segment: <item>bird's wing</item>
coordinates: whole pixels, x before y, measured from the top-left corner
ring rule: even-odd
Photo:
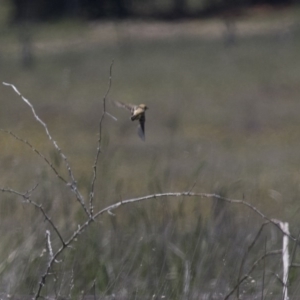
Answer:
[[[126,109],[130,111],[132,111],[132,110],[134,107],[134,105],[128,104],[122,103],[124,102],[114,101],[115,105],[122,108]]]
[[[139,121],[138,132],[139,137],[144,141],[145,141],[145,114],[142,114],[140,117]]]

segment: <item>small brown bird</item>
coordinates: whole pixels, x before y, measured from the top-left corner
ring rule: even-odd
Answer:
[[[130,111],[131,113],[131,119],[132,121],[139,120],[138,134],[140,138],[144,141],[145,139],[145,111],[149,108],[144,104],[137,105],[127,104],[118,101],[114,101],[117,106],[120,107],[124,108]]]

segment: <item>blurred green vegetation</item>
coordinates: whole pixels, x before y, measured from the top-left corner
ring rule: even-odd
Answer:
[[[300,11],[290,10],[281,14],[248,17],[236,23],[237,33],[235,44],[226,45],[225,25],[218,19],[177,23],[155,23],[131,22],[90,24],[62,22],[63,23],[29,27],[34,61],[31,68],[22,68],[20,35],[23,29],[5,27],[1,30],[0,63],[1,81],[12,83],[31,101],[42,120],[46,122],[53,137],[69,159],[82,194],[88,199],[97,144],[99,122],[102,112],[102,100],[107,89],[110,63],[114,60],[112,86],[108,99],[108,112],[119,118],[117,123],[106,115],[103,127],[103,138],[96,185],[95,211],[123,199],[163,192],[188,191],[195,184],[193,191],[220,194],[227,197],[240,199],[244,198],[270,217],[288,221],[295,236],[299,228],[300,164],[300,84],[300,29],[297,19]],[[55,265],[54,275],[49,277],[43,292],[73,298],[81,293],[92,294],[94,281],[97,295],[116,294],[121,299],[149,299],[153,296],[180,299],[183,293],[185,261],[191,264],[190,299],[224,296],[236,282],[242,258],[263,221],[244,207],[231,205],[209,199],[203,200],[188,198],[155,200],[123,207],[114,212],[116,216],[104,215],[85,232],[60,258],[62,262]],[[45,232],[49,227],[38,210],[11,194],[2,193],[0,204],[0,292],[14,294],[30,294],[34,292],[40,274],[45,268],[47,260]],[[66,239],[84,220],[84,214],[70,191],[32,150],[1,131],[1,160],[0,186],[24,191],[39,183],[39,188],[31,195],[34,201],[41,203]],[[67,171],[45,134],[44,129],[35,121],[29,108],[9,87],[1,86],[0,128],[10,130],[27,140],[53,162],[66,179]],[[146,143],[137,138],[136,123],[130,122],[128,113],[112,105],[111,100],[146,104],[150,107],[146,117]],[[281,234],[269,226],[256,247],[255,254],[263,254],[266,235],[269,250],[281,247]],[[281,287],[271,272],[280,273],[279,258],[267,260],[269,293],[280,293]],[[243,292],[250,296],[261,290],[262,265],[253,277],[243,285]],[[51,236],[54,250],[61,244],[53,231]],[[251,253],[247,266],[256,259]],[[298,277],[297,270],[293,270],[294,283]],[[297,295],[298,284],[290,290]]]

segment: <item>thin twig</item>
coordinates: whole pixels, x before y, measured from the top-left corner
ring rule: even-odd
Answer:
[[[240,204],[249,208],[253,211],[263,219],[270,222],[278,228],[282,233],[287,235],[291,240],[296,241],[296,238],[289,234],[286,234],[280,227],[278,220],[269,218],[253,205],[246,201],[242,200],[234,199],[223,197],[217,194],[200,193],[186,192],[170,192],[168,193],[154,194],[136,198],[125,200],[120,201],[105,208],[97,212],[93,217],[97,217],[105,212],[114,210],[115,209],[122,205],[128,204],[136,202],[144,201],[157,198],[166,197],[190,197],[209,198],[213,198],[232,203],[236,204]]]
[[[285,233],[283,236],[282,254],[283,272],[283,280],[282,280],[284,284],[283,289],[283,293],[282,298],[283,300],[287,300],[289,299],[288,294],[288,285],[289,265],[290,265],[289,258],[289,250],[288,246],[289,240],[287,236],[289,233],[289,223],[285,222],[280,222],[280,226],[281,228]]]
[[[279,275],[274,272],[271,272],[271,274],[275,276],[275,277],[282,286],[284,286],[283,280],[281,279]]]
[[[56,176],[66,184],[68,183],[67,180],[62,177],[58,172],[50,161],[38,150],[29,142],[16,135],[16,134],[11,131],[0,129],[0,131],[1,131],[12,136],[12,137],[28,146],[28,147],[44,160],[48,166],[52,169]]]
[[[115,119],[117,118],[115,118],[106,111],[106,103],[107,97],[110,91],[112,83],[112,69],[114,61],[112,61],[110,67],[109,79],[108,86],[106,93],[103,99],[103,111],[99,124],[99,135],[97,147],[96,154],[93,166],[93,175],[91,183],[91,187],[89,199],[89,205],[90,215],[93,216],[94,210],[93,199],[94,201],[94,193],[95,183],[97,176],[97,166],[99,158],[101,151],[102,131],[102,125],[105,115],[106,114],[110,116]]]
[[[107,213],[120,207],[120,206],[134,203],[143,201],[165,197],[189,197],[208,198],[217,199],[231,203],[244,205],[249,208],[264,219],[268,221],[273,224],[282,231],[278,224],[278,220],[274,220],[269,218],[254,206],[246,201],[227,198],[221,196],[216,194],[197,193],[185,192],[177,192],[173,193],[169,193],[155,194],[149,195],[142,197],[125,200],[120,201],[112,205],[106,207],[94,214],[92,218],[88,218],[85,223],[77,227],[77,229],[64,244],[60,247],[54,255],[53,259],[49,262],[45,271],[41,277],[39,282],[37,291],[35,295],[34,299],[39,299],[42,289],[45,284],[46,279],[50,273],[53,264],[59,255],[84,231],[96,218],[105,213]],[[256,266],[263,257],[256,261],[249,272],[243,277],[239,281],[230,293],[229,297],[243,281],[249,277],[250,273],[254,270]],[[279,254],[283,251],[279,250],[267,252],[266,255],[270,255]],[[294,241],[296,240],[294,237],[283,232],[291,239]]]
[[[191,193],[194,188],[196,184],[196,181],[195,181],[188,192],[189,193]]]
[[[294,263],[290,265],[290,268],[300,268],[300,263]]]
[[[46,213],[42,206],[43,205],[40,205],[30,199],[31,193],[37,188],[38,184],[37,183],[34,187],[24,193],[19,192],[15,190],[8,188],[9,189],[1,188],[0,187],[0,191],[5,192],[11,193],[22,197],[26,203],[30,203],[31,204],[35,207],[40,210],[45,218],[49,223],[57,234],[63,245],[65,244],[65,243],[58,229],[54,224],[51,219]]]
[[[266,253],[260,257],[255,261],[250,269],[239,281],[225,297],[224,300],[228,299],[235,291],[238,287],[239,286],[248,278],[257,266],[259,263],[261,261],[267,257],[268,256],[277,255],[282,254],[282,250],[274,250]]]
[[[71,277],[69,287],[69,299],[71,299],[71,294],[74,287],[74,265],[71,270]]]
[[[118,121],[118,119],[106,111],[105,113],[115,121]]]
[[[296,242],[295,242],[292,252],[290,264],[289,268],[290,266],[291,268],[294,264],[293,262],[295,258],[297,248],[299,243],[300,237],[300,229],[299,231]]]
[[[239,282],[242,274],[244,265],[247,257],[251,250],[254,246],[256,242],[261,234],[263,229],[266,225],[270,223],[269,221],[265,221],[261,226],[255,237],[250,245],[249,245],[247,250],[243,256],[239,270],[238,278],[237,282]],[[237,286],[237,299],[240,299],[240,286]]]
[[[21,98],[30,108],[36,121],[41,124],[44,128],[47,136],[49,140],[50,140],[57,151],[62,158],[68,171],[70,179],[71,179],[71,183],[68,183],[68,185],[75,194],[77,199],[88,216],[90,217],[90,214],[86,207],[83,196],[82,196],[77,187],[77,183],[75,179],[71,168],[67,158],[60,148],[59,147],[57,143],[52,137],[49,131],[46,123],[42,121],[35,111],[34,107],[30,102],[30,101],[23,96],[13,84],[3,82],[3,85],[8,86],[10,86]]]
[[[51,240],[51,235],[49,230],[46,230],[47,246],[50,258],[51,260],[53,257],[53,252]]]
[[[263,261],[263,269],[262,284],[261,296],[261,300],[264,300],[264,293],[265,279],[265,275],[266,261],[265,257]],[[265,254],[266,256],[267,250],[267,238],[265,238],[264,256]]]
[[[37,183],[34,187],[29,190],[28,190],[24,193],[19,192],[15,190],[8,188],[0,188],[0,191],[14,194],[18,196],[20,196],[26,201],[28,201],[30,197],[32,192],[38,187],[38,185]]]
[[[88,219],[82,226],[78,226],[78,228],[66,242],[64,242],[62,246],[58,249],[51,260],[49,260],[47,267],[45,271],[41,277],[39,282],[37,291],[33,299],[37,299],[41,297],[41,293],[42,289],[44,286],[47,278],[50,273],[52,266],[57,259],[60,254],[77,238],[79,234],[83,232],[89,225],[90,223],[94,221],[94,218],[88,218]]]
[[[45,218],[54,230],[62,243],[62,245],[65,245],[65,242],[60,233],[58,229],[51,219],[47,214],[43,208],[42,205],[38,204],[35,202],[29,199],[27,199],[27,202],[31,204],[38,209],[39,209]]]

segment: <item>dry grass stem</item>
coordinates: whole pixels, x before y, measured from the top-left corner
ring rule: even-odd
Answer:
[[[109,77],[108,87],[106,93],[103,98],[103,110],[102,115],[100,119],[99,126],[99,137],[96,152],[96,154],[93,166],[93,175],[91,183],[90,195],[89,200],[89,208],[91,216],[93,216],[94,212],[94,204],[93,206],[94,194],[95,184],[97,176],[97,166],[99,158],[101,151],[102,131],[102,125],[104,118],[106,114],[113,118],[113,119],[118,120],[106,111],[106,105],[107,97],[110,91],[112,83],[112,70],[114,61],[112,61],[110,66]]]

